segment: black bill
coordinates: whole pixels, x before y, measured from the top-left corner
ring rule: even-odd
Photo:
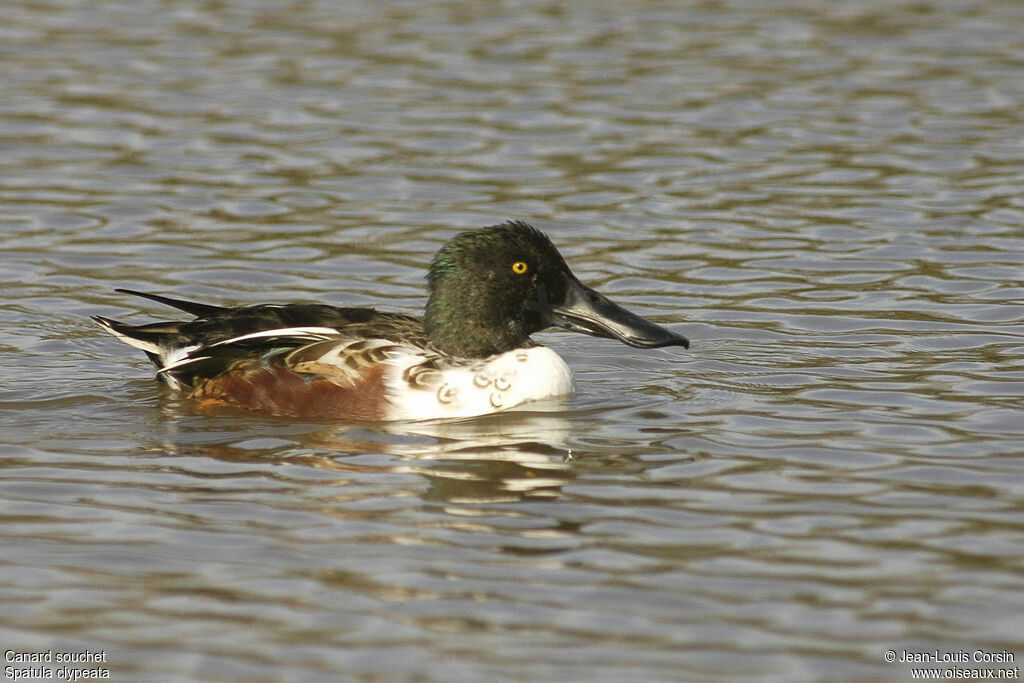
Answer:
[[[550,308],[550,324],[558,327],[599,337],[617,339],[631,346],[643,348],[655,348],[675,345],[689,348],[689,340],[623,308],[592,289],[573,279],[566,294],[565,301]]]

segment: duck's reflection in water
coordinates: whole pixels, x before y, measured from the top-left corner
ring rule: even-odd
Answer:
[[[236,412],[182,411],[183,404],[172,400],[162,406],[163,417],[169,431],[163,435],[161,449],[172,454],[205,456],[231,462],[300,464],[340,475],[331,485],[345,485],[345,474],[365,476],[373,473],[412,474],[425,478],[430,485],[420,493],[425,500],[457,502],[496,502],[557,495],[563,485],[573,478],[572,453],[568,446],[572,424],[565,399],[553,399],[531,405],[529,410],[513,410],[481,417],[449,420],[331,425],[296,424],[276,419],[244,417]]]
[[[571,423],[563,413],[532,410],[507,412],[476,418],[410,423],[390,423],[373,430],[344,428],[320,432],[308,443],[319,448],[348,453],[387,453],[401,458],[403,462],[392,464],[391,471],[419,474],[432,483],[424,498],[457,502],[512,500],[540,495],[555,495],[566,481],[572,478],[571,455],[568,445]],[[547,401],[543,408],[564,407],[564,402]],[[347,466],[343,459],[331,458],[332,467]]]

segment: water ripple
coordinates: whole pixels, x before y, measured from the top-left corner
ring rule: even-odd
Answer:
[[[1021,235],[1021,8],[1016,4],[739,2],[678,8],[666,3],[365,4],[233,2],[188,6],[146,1],[93,5],[70,2],[11,5],[0,28],[0,147],[0,262],[5,275],[0,316],[1,625],[13,650],[107,650],[114,677],[151,678],[730,679],[902,678],[908,669],[883,661],[885,650],[1010,650],[1020,657],[1022,511],[1020,398],[1024,390],[1024,246]],[[566,358],[578,378],[575,398],[492,419],[417,425],[329,425],[205,411],[153,383],[150,368],[86,320],[93,313],[142,322],[168,311],[112,293],[121,286],[230,303],[311,299],[414,313],[424,306],[424,267],[452,233],[517,216],[548,230],[582,280],[692,339],[693,349],[642,351],[564,332],[537,335]]]

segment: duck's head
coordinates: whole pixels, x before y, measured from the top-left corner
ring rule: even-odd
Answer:
[[[440,250],[433,261],[428,276],[430,291],[425,320],[427,336],[438,349],[455,357],[481,358],[530,344],[529,335],[552,326],[600,337],[614,338],[635,347],[651,348],[675,345],[689,348],[687,339],[626,310],[580,282],[573,274],[558,251],[542,232],[523,222],[511,221],[502,224],[459,234]]]

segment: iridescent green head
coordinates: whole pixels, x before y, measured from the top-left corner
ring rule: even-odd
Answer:
[[[459,234],[442,248],[435,257],[428,273],[430,292],[425,321],[427,335],[434,346],[449,355],[464,358],[482,358],[533,344],[529,336],[552,325],[596,336],[614,338],[637,347],[689,346],[685,338],[625,310],[578,281],[552,243],[542,232],[523,222],[511,221],[505,223]]]

